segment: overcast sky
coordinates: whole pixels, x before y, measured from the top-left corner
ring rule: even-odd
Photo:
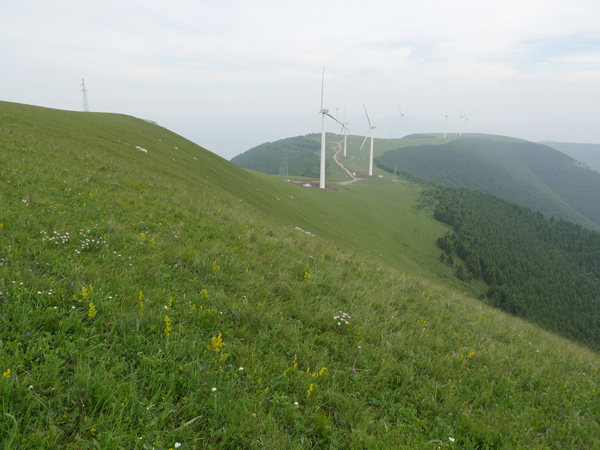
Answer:
[[[448,130],[459,130],[459,108],[468,116],[468,131],[507,134],[528,139],[600,143],[600,0],[523,0],[295,1],[105,0],[101,1],[31,0],[0,0],[0,100],[81,111],[81,79],[85,79],[90,110],[122,113],[153,120],[228,159],[259,143],[319,130],[319,118],[292,134],[292,130],[320,110],[321,72],[325,66],[325,107],[342,116],[345,109],[353,134],[364,134],[368,129],[363,107],[365,103],[380,138],[400,135],[398,105],[403,109],[408,132],[443,132],[444,114],[448,114]]]

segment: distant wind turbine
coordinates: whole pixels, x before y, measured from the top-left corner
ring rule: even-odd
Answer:
[[[462,125],[464,117],[463,114],[459,108],[460,119],[459,123],[460,127],[460,130],[459,135],[462,136]]]
[[[447,122],[447,117],[448,119],[449,115],[440,114],[445,117],[445,121],[444,134],[444,138],[446,138]]]
[[[324,66],[323,69],[322,81],[321,102],[321,110],[304,123],[291,132],[294,132],[312,120],[321,113],[322,117],[322,123],[321,146],[320,176],[320,189],[325,189],[325,157],[326,143],[325,120],[325,116],[328,116],[337,122],[341,124],[336,118],[329,114],[329,110],[323,108],[324,80]]]
[[[398,108],[400,113],[400,138],[404,137],[403,136],[403,117],[404,115],[401,110],[398,104]]]
[[[344,121],[343,125],[344,133],[344,151],[343,156],[346,157],[347,141],[347,131],[350,131],[348,127],[347,126],[349,122],[347,122],[345,121],[346,113],[346,108],[344,108]]]
[[[373,167],[373,147],[374,143],[373,138],[374,131],[373,130],[377,127],[372,125],[369,118],[368,113],[366,109],[366,105],[364,105],[365,112],[367,117],[370,129],[371,135],[370,148],[369,167],[369,171],[368,175],[372,177]],[[362,150],[363,147],[368,137],[368,135],[366,135],[362,145],[359,151]]]

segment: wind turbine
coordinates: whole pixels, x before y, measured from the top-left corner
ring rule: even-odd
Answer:
[[[440,114],[445,117],[445,123],[444,134],[444,138],[446,138],[447,122],[447,117],[448,119],[449,115]]]
[[[343,126],[344,132],[344,157],[346,157],[347,139],[347,131],[350,131],[348,127],[347,126],[349,122],[347,122],[345,121],[346,113],[346,109],[344,109],[344,122],[342,126]]]
[[[373,137],[374,129],[377,127],[372,125],[369,118],[368,113],[366,109],[366,105],[364,105],[365,112],[367,117],[370,129],[371,135],[370,148],[369,167],[369,171],[368,175],[372,177],[373,161],[373,143],[374,145]],[[366,135],[364,140],[359,151],[362,150],[363,147],[368,137],[368,135]]]
[[[468,121],[468,119],[465,112],[464,116],[465,124],[465,134],[466,132]]]
[[[400,116],[400,138],[404,137],[403,136],[403,117],[404,115],[401,110],[398,104],[398,108],[400,113],[401,118]]]
[[[462,124],[464,116],[463,115],[460,109],[459,110],[460,118],[459,122],[460,130],[459,135],[462,136]]]
[[[324,79],[324,67],[323,69],[322,81],[321,104],[321,109],[319,113],[322,115],[322,123],[321,146],[321,150],[320,173],[320,189],[325,189],[325,157],[326,143],[325,120],[325,115],[330,117],[337,122],[340,123],[338,120],[329,114],[328,109],[323,108]]]
[[[329,110],[323,108],[324,79],[324,66],[323,69],[322,81],[321,102],[321,110],[304,123],[291,132],[294,132],[312,120],[318,115],[321,114],[322,116],[322,123],[321,146],[320,176],[320,189],[325,189],[325,157],[326,143],[325,120],[325,116],[328,116],[337,122],[341,124],[336,118],[329,114]]]

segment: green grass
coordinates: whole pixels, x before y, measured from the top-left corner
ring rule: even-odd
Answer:
[[[125,116],[73,113],[0,103],[0,321],[0,406],[0,441],[4,448],[66,448],[139,449],[200,448],[598,448],[598,358],[586,349],[488,307],[453,290],[434,286],[414,268],[403,272],[360,249],[332,244],[329,238],[338,231],[352,241],[364,218],[357,216],[351,230],[342,221],[315,228],[313,237],[292,228],[284,216],[295,209],[294,220],[319,221],[309,216],[315,203],[365,206],[380,189],[398,189],[396,212],[404,214],[403,223],[427,224],[414,207],[417,187],[385,186],[374,179],[339,193],[308,190],[240,169],[160,127]],[[405,226],[397,231],[399,243],[419,234]],[[295,188],[294,200],[283,204],[282,195]],[[349,313],[348,325],[333,317]],[[372,249],[376,244],[366,239],[363,247]],[[280,200],[270,197],[280,188]],[[367,233],[374,223],[363,222]],[[435,235],[434,228],[418,233]]]

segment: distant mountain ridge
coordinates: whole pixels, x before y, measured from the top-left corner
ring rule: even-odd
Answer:
[[[546,141],[548,142],[543,142],[543,144],[562,152],[587,165],[592,169],[600,172],[600,144],[574,143]]]
[[[600,192],[600,174],[581,165],[571,157],[547,146],[528,142],[506,142],[476,138],[460,138],[442,145],[425,145],[401,148],[389,151],[374,161],[382,169],[393,172],[395,166],[402,172],[449,186],[462,187],[492,194],[504,199],[541,212],[549,217],[553,216],[573,222],[594,230],[600,230],[600,202],[597,197]]]

